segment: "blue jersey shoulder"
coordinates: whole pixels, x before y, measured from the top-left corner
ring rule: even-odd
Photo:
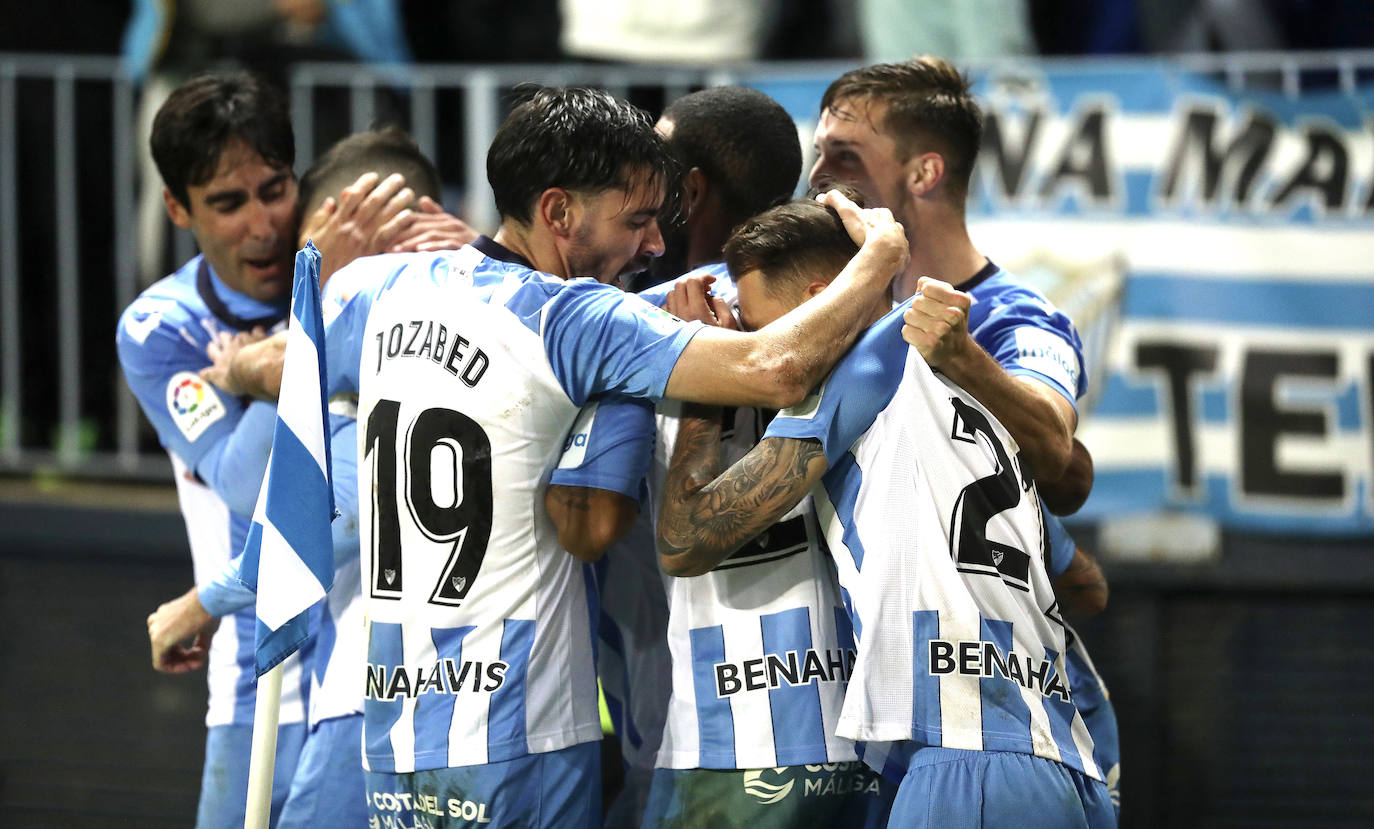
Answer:
[[[910,300],[895,308],[868,329],[818,390],[797,406],[779,413],[768,427],[764,437],[814,438],[821,441],[827,460],[832,467],[855,440],[869,428],[877,416],[890,402],[902,378],[909,347],[901,336],[902,318]]]
[[[197,256],[177,270],[145,289],[122,313],[117,326],[116,338],[121,347],[120,357],[136,363],[147,358],[141,350],[123,348],[127,345],[144,346],[153,332],[160,331],[179,339],[191,339],[203,345],[209,341],[210,335],[201,321],[212,314],[196,288],[196,278],[202,257]]]
[[[968,290],[975,300],[969,312],[968,326],[972,338],[1011,374],[1033,376],[1055,388],[1072,404],[1086,392],[1086,374],[1083,363],[1081,339],[1071,320],[1040,292],[1003,268],[994,273]]]

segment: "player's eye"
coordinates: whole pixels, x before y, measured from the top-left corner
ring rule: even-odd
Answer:
[[[239,197],[232,197],[215,200],[212,205],[213,209],[218,213],[224,215],[231,214],[240,208],[245,203],[246,199]]]

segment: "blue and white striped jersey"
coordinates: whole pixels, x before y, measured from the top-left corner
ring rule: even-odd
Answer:
[[[672,661],[672,688],[657,765],[664,768],[755,768],[851,761],[856,759],[852,743],[834,734],[855,652],[849,621],[841,602],[833,564],[821,548],[809,497],[768,531],[708,574],[691,578],[666,578],[669,612],[667,632]],[[679,405],[668,400],[660,404],[649,486],[653,517],[677,434]],[[727,409],[723,435],[725,463],[732,463],[752,449],[762,435],[766,415],[752,408]],[[711,290],[734,308],[737,292],[726,267],[718,264],[698,269],[687,276],[706,273],[717,277]],[[607,553],[607,557],[654,557],[653,549],[629,549],[626,542]],[[644,291],[641,296],[662,303],[677,280]]]
[[[837,732],[854,740],[896,743],[885,762],[879,746],[867,745],[863,759],[889,775],[912,749],[924,745],[1027,753],[1055,760],[1100,779],[1090,738],[1065,678],[1066,634],[1046,572],[1044,533],[1035,489],[1016,461],[1017,445],[1002,425],[964,391],[937,377],[900,336],[904,303],[869,329],[814,396],[774,418],[765,436],[820,440],[831,468],[813,491],[818,517],[835,560],[858,643],[858,655]]]
[[[396,773],[494,762],[600,739],[591,632],[596,597],[585,567],[562,550],[542,502],[544,489],[580,407],[594,394],[617,392],[640,397],[661,397],[674,364],[700,325],[684,323],[636,298],[591,280],[563,281],[532,270],[488,239],[458,251],[366,257],[340,270],[367,269],[377,276],[346,304],[326,330],[330,393],[359,392],[359,476],[362,580],[369,625],[365,691],[365,764],[370,770]]]
[[[234,332],[278,325],[285,317],[285,308],[264,304],[231,290],[218,279],[202,256],[195,256],[180,269],[146,289],[121,315],[116,332],[117,351],[127,382],[172,459],[179,501],[186,524],[197,585],[209,586],[233,557],[240,556],[265,465],[275,419],[274,406],[231,398],[200,378],[197,372],[210,364],[205,347],[220,331]],[[255,700],[254,644],[256,625],[250,593],[245,589],[248,607],[228,615],[213,636],[208,665],[209,701],[206,725],[252,724]],[[304,676],[295,655],[285,663],[280,722],[301,722],[305,718]],[[213,614],[229,602],[219,592],[202,594],[202,601]],[[233,606],[246,606],[234,596]]]

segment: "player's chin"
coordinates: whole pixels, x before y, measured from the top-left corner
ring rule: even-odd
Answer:
[[[608,284],[615,285],[623,290],[633,276],[644,272],[649,269],[650,261],[648,258],[637,258],[632,260],[613,277]]]
[[[290,260],[273,258],[257,260],[242,260],[242,269],[245,285],[251,286],[253,298],[263,301],[275,300],[291,290],[291,280],[293,273]]]

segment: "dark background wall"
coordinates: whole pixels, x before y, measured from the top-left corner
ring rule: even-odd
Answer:
[[[156,504],[171,504],[170,493],[122,486],[105,507],[76,506],[63,499],[33,498],[4,493],[0,511],[0,663],[6,671],[0,682],[0,826],[16,829],[38,827],[188,827],[194,823],[202,761],[206,691],[204,673],[168,677],[151,670],[145,618],[161,602],[183,593],[193,581],[180,515]],[[144,501],[141,507],[118,506],[131,501]]]

